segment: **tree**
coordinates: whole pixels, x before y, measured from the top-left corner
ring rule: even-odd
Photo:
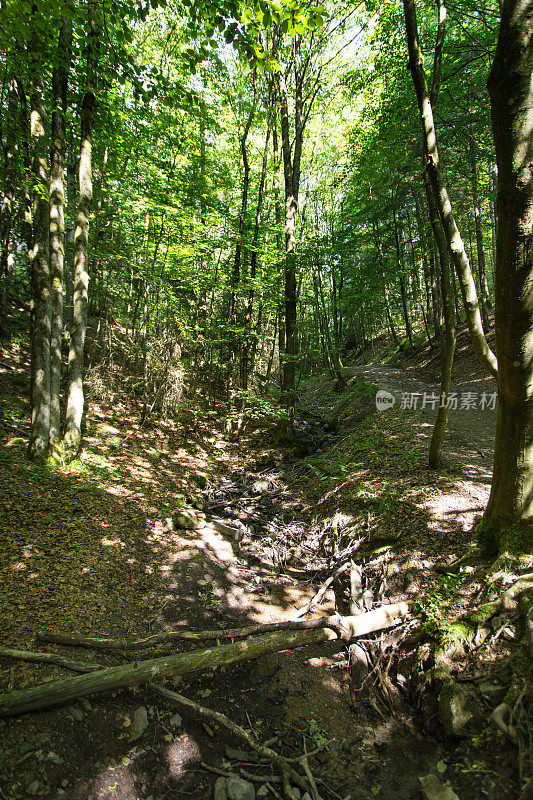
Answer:
[[[94,110],[96,99],[96,76],[98,45],[97,12],[97,0],[88,0],[88,44],[86,86],[81,109],[81,137],[79,167],[79,202],[74,243],[74,267],[73,320],[68,365],[68,393],[65,428],[63,440],[65,457],[70,458],[79,450],[84,403],[83,380],[84,354],[87,321],[88,287],[89,276],[88,269],[89,225],[93,194],[92,161]]]
[[[495,271],[496,329],[496,347],[498,358],[498,408],[492,489],[480,532],[482,542],[489,548],[502,550],[508,547],[529,552],[533,550],[533,271],[533,106],[533,3],[504,0],[497,47],[488,83],[491,100],[491,111],[498,170],[496,267]]]

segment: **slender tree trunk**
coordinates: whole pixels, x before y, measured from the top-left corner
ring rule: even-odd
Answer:
[[[54,110],[52,116],[52,141],[50,183],[50,267],[51,289],[51,334],[50,357],[50,426],[49,437],[50,445],[54,446],[60,440],[60,390],[62,355],[63,304],[64,252],[65,161],[66,144],[65,119],[67,108],[67,90],[72,34],[72,22],[63,17],[59,37],[59,48],[58,57],[62,63],[54,68],[52,81]]]
[[[379,266],[383,282],[384,297],[387,320],[393,342],[396,348],[400,346],[400,341],[394,326],[390,304],[388,289],[385,274],[385,267],[382,242],[379,231],[379,227],[377,221],[373,220],[374,241],[376,246]]]
[[[248,202],[250,174],[250,168],[247,151],[247,141],[249,133],[256,111],[256,101],[255,74],[254,77],[254,102],[246,121],[243,133],[239,141],[243,165],[243,176],[238,233],[231,282],[232,291],[231,295],[230,316],[231,330],[230,362],[227,375],[228,383],[228,391],[230,390],[234,366],[240,341],[242,344],[242,337],[237,334],[238,312],[238,292],[241,276],[244,251],[244,236]]]
[[[284,250],[283,245],[282,220],[280,192],[280,167],[281,157],[280,155],[276,122],[275,121],[272,129],[273,147],[273,184],[274,204],[276,227],[276,248],[281,263],[282,255]],[[283,308],[281,296],[278,303],[278,344],[279,366],[279,378],[280,390],[283,391],[283,366],[285,354],[285,329]],[[280,269],[281,278],[283,278],[283,271]]]
[[[250,368],[250,350],[251,346],[249,332],[251,326],[257,268],[257,254],[259,243],[260,226],[266,178],[267,170],[268,154],[271,126],[271,116],[269,116],[265,138],[261,171],[257,200],[254,228],[251,247],[250,266],[250,286],[243,321],[244,331],[241,358],[241,386],[245,392],[248,387],[248,380]]]
[[[7,113],[5,118],[4,179],[4,191],[0,213],[0,333],[4,331],[7,306],[7,287],[9,275],[10,247],[11,242],[15,200],[16,132],[16,123],[18,103],[18,93],[15,79],[11,78],[8,83],[7,98]]]
[[[74,244],[74,270],[73,321],[69,354],[68,375],[68,391],[64,445],[66,459],[72,458],[78,452],[81,441],[81,425],[84,407],[83,371],[88,305],[88,286],[89,280],[88,265],[89,225],[93,193],[92,170],[92,154],[98,41],[97,22],[97,0],[88,0],[88,47],[86,88],[82,103],[81,114],[81,137],[79,171],[79,201]]]
[[[76,165],[77,157],[71,145],[67,166],[67,221],[65,237],[66,242],[65,253],[65,315],[68,328],[71,331],[73,319],[73,280],[74,266],[73,262],[74,256],[74,237],[76,216],[75,211],[77,207],[76,178]]]
[[[395,210],[394,213],[394,225],[395,237],[399,275],[400,288],[406,335],[407,336],[411,347],[413,347],[412,328],[409,314],[408,303],[403,272],[404,267],[401,246],[400,235]]]
[[[294,146],[295,151],[294,162],[291,158],[291,141],[289,125],[289,114],[287,90],[283,71],[279,71],[279,86],[282,144],[285,190],[285,274],[284,278],[285,294],[285,344],[283,368],[282,401],[288,412],[289,420],[292,421],[295,402],[295,376],[296,372],[297,338],[296,257],[296,218],[298,203],[298,188],[295,182],[296,175],[293,167],[297,149],[301,153],[301,131],[296,131]]]
[[[46,149],[45,128],[44,85],[40,64],[35,60],[32,66],[32,85],[30,95],[31,119],[30,129],[32,153],[33,203],[32,207],[33,227],[33,244],[30,253],[32,280],[31,416],[31,427],[28,453],[31,458],[43,459],[48,451],[50,420],[50,284],[49,257],[49,180]],[[37,37],[34,37],[33,48],[35,57],[39,51]]]
[[[481,217],[481,213],[479,197],[475,147],[475,143],[472,131],[470,129],[469,144],[469,150],[471,173],[473,205],[474,205],[474,215],[478,269],[478,276],[481,304],[483,324],[485,329],[489,330],[490,324],[489,311],[491,306],[486,275],[486,264]]]
[[[409,64],[421,117],[427,161],[426,166],[441,221],[460,285],[471,339],[477,356],[489,373],[495,376],[497,371],[497,361],[487,342],[483,329],[476,289],[465,247],[456,224],[440,165],[432,108],[423,65],[423,58],[419,40],[414,0],[403,0],[409,53]]]
[[[531,289],[533,278],[533,139],[531,135],[533,120],[533,5],[515,0],[504,0],[496,53],[488,81],[498,173],[497,216],[498,220],[495,280],[496,345],[498,356],[498,408],[492,489],[480,532],[481,541],[487,549],[533,552],[533,339],[533,295]]]

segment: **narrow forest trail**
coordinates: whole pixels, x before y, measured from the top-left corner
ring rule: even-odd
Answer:
[[[445,471],[447,466],[461,464],[463,476],[454,488],[438,498],[430,501],[430,511],[437,525],[445,525],[451,514],[454,518],[454,524],[459,524],[466,530],[471,530],[476,519],[483,511],[488,500],[490,489],[496,418],[493,395],[496,390],[495,382],[489,377],[482,376],[476,379],[462,379],[453,381],[451,391],[457,394],[457,408],[450,409],[442,454],[442,467]],[[424,395],[440,395],[440,384],[427,381],[422,374],[386,364],[378,363],[358,366],[355,372],[380,389],[391,393],[396,401],[391,410],[380,412],[394,414],[400,409],[410,417],[414,440],[422,441],[428,449],[437,410],[429,401],[424,406]],[[413,402],[412,397],[417,397],[415,408]]]

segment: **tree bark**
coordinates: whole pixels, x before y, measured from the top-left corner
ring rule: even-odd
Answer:
[[[470,335],[477,357],[490,374],[495,377],[497,372],[497,361],[485,338],[475,284],[463,241],[456,224],[451,204],[441,170],[432,108],[423,65],[423,58],[419,40],[414,0],[403,0],[409,56],[409,64],[419,108],[427,157],[426,167],[441,221],[461,289]]]
[[[32,83],[30,94],[30,131],[32,155],[31,164],[33,184],[32,212],[33,222],[33,241],[30,257],[32,280],[32,303],[31,390],[31,425],[28,454],[31,458],[44,459],[48,453],[50,418],[50,310],[49,231],[49,179],[46,150],[45,129],[44,83],[41,67],[38,61],[38,38],[34,34],[33,48]]]
[[[7,288],[10,266],[10,246],[12,231],[15,201],[16,135],[16,122],[18,102],[18,93],[15,79],[11,78],[8,83],[7,95],[7,113],[5,117],[4,177],[4,190],[0,214],[0,334],[4,331],[7,305]]]
[[[88,289],[89,277],[88,268],[89,222],[92,205],[93,192],[92,171],[92,156],[97,60],[98,37],[97,26],[97,0],[88,0],[88,28],[89,36],[87,62],[86,88],[82,103],[81,114],[81,139],[79,169],[79,204],[75,230],[74,253],[73,322],[72,326],[68,368],[68,393],[65,430],[63,441],[65,458],[70,459],[78,452],[81,442],[81,425],[84,407],[84,391],[83,386],[84,356],[88,307]]]
[[[533,80],[533,7],[530,2],[504,0],[497,46],[488,84],[498,172],[496,267],[495,271],[496,345],[498,356],[498,408],[492,489],[480,532],[480,538],[486,548],[531,552],[533,548],[533,322],[533,157]]]
[[[489,314],[490,306],[490,301],[486,273],[486,265],[481,215],[478,186],[475,146],[474,136],[471,129],[469,139],[469,151],[471,172],[472,194],[474,209],[474,217],[476,240],[476,244],[478,267],[478,276],[481,300],[481,306],[484,329],[489,330],[490,324]]]
[[[65,117],[67,109],[67,89],[72,36],[72,22],[63,17],[59,36],[58,59],[59,65],[54,67],[52,80],[53,98],[51,166],[50,175],[50,268],[51,290],[51,332],[50,355],[50,422],[49,437],[50,445],[54,446],[60,440],[60,391],[62,352],[64,262],[65,243],[64,230],[66,136]]]

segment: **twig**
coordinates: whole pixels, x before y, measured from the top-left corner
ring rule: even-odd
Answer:
[[[306,614],[315,606],[319,604],[323,599],[327,591],[336,578],[343,572],[346,571],[349,565],[350,558],[348,556],[332,573],[323,583],[311,600],[302,607],[292,616],[292,620],[295,621]]]
[[[299,762],[301,763],[309,783],[311,794],[313,800],[322,800],[320,796],[312,773],[308,761],[308,756],[306,748],[305,739],[305,735],[304,734],[303,739],[304,755]]]
[[[189,699],[158,684],[148,683],[149,687],[157,694],[164,699],[192,711],[196,715],[221,725],[230,731],[244,742],[262,757],[268,759],[277,768],[281,775],[282,785],[284,789],[289,780],[301,787],[304,791],[308,791],[309,787],[306,781],[293,769],[285,758],[269,748],[264,746],[243,728],[220,712],[208,709]]]
[[[231,773],[210,765],[203,761],[200,762],[200,766],[207,771],[208,771],[217,775],[225,777],[230,777]]]

